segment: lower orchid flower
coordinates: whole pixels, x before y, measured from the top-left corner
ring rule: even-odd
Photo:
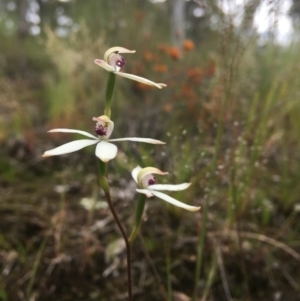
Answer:
[[[191,206],[181,202],[159,191],[179,191],[187,189],[192,183],[184,183],[175,185],[165,184],[156,184],[156,180],[153,174],[165,175],[169,172],[164,172],[156,168],[152,167],[147,167],[142,169],[140,166],[138,166],[132,170],[132,176],[135,181],[138,185],[140,189],[136,189],[137,192],[144,194],[148,197],[155,196],[169,203],[181,208],[185,209],[189,211],[198,211],[202,207]]]
[[[51,133],[55,132],[74,133],[81,134],[92,139],[83,139],[70,142],[53,149],[45,152],[42,156],[47,157],[75,152],[87,146],[97,144],[95,154],[101,161],[106,162],[116,157],[117,153],[117,147],[109,142],[126,141],[131,141],[148,143],[153,144],[166,144],[163,142],[158,140],[147,138],[139,138],[133,137],[114,139],[108,139],[112,133],[114,126],[114,124],[107,115],[101,115],[103,116],[93,118],[93,121],[96,121],[96,125],[94,131],[97,137],[87,132],[79,130],[71,129],[65,129],[61,128],[50,130]]]
[[[160,89],[167,86],[165,85],[167,84],[157,83],[156,83],[145,78],[138,76],[126,73],[120,72],[120,70],[125,64],[125,59],[119,54],[122,53],[134,53],[137,51],[133,50],[129,50],[125,48],[121,47],[112,47],[105,52],[104,56],[104,60],[99,59],[95,59],[94,62],[96,64],[108,71],[114,73],[123,77],[131,79],[142,83],[147,85],[154,86]]]

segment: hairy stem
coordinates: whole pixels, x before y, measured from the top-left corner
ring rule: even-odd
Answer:
[[[128,301],[132,301],[132,291],[131,270],[131,250],[129,240],[121,223],[116,212],[111,199],[110,193],[109,186],[106,174],[106,170],[107,164],[101,161],[99,161],[98,167],[99,165],[100,180],[100,184],[104,191],[109,207],[111,211],[124,240],[125,241],[127,258],[127,267],[128,289]]]
[[[118,226],[118,227],[121,232],[126,245],[127,261],[127,268],[128,288],[128,300],[131,301],[132,301],[132,290],[131,271],[131,249],[129,241],[122,225],[119,219],[112,203],[109,191],[104,191],[110,209]]]

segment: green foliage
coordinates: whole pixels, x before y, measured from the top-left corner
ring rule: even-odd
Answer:
[[[12,183],[15,179],[16,173],[16,169],[7,159],[5,155],[1,152],[0,153],[0,171],[1,177],[0,179],[3,185],[3,182],[7,184],[8,184]]]
[[[7,294],[4,289],[3,290],[0,286],[0,300],[4,301],[9,300],[7,298]]]

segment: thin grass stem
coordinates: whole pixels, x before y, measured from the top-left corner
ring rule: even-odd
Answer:
[[[204,242],[206,234],[207,226],[208,214],[208,210],[211,194],[211,190],[213,183],[215,171],[217,163],[217,156],[219,148],[220,148],[221,138],[223,130],[223,126],[221,118],[222,118],[222,114],[220,114],[219,119],[217,132],[217,136],[215,142],[215,151],[213,157],[211,168],[211,173],[209,181],[209,186],[210,190],[207,195],[204,206],[203,219],[201,230],[199,233],[197,251],[196,269],[195,273],[194,284],[194,290],[193,297],[192,301],[196,301],[198,294],[198,279],[200,278],[202,265],[203,256],[204,248]]]
[[[45,236],[42,241],[38,250],[38,252],[35,260],[33,265],[32,274],[30,278],[29,284],[28,284],[26,292],[26,300],[30,300],[30,297],[32,290],[36,277],[38,268],[40,264],[42,256],[43,253],[49,238],[49,236]]]

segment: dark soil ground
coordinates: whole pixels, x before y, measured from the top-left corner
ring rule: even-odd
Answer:
[[[55,158],[49,161],[33,160],[19,160],[20,164],[14,159],[7,157],[6,173],[2,173],[0,180],[0,300],[12,301],[25,300],[53,301],[126,300],[127,292],[126,256],[123,242],[109,210],[104,204],[105,199],[98,185],[93,156],[85,162],[76,162],[80,157],[79,153],[69,159]],[[215,213],[211,213],[209,219],[202,273],[203,277],[199,283],[201,295],[206,296],[206,300],[230,300],[229,292],[225,293],[224,288],[229,290],[233,300],[295,301],[300,299],[300,256],[286,245],[276,241],[268,241],[267,236],[248,237],[249,224],[244,220],[241,225],[245,231],[231,231],[223,232],[216,226]],[[133,288],[135,301],[148,301],[165,300],[188,301],[193,294],[198,235],[201,228],[202,214],[178,213],[178,211],[170,211],[156,200],[147,202],[147,208],[141,231],[142,235],[133,243],[132,256]],[[125,180],[111,179],[113,200],[120,218],[129,233],[135,206],[134,184],[127,174]],[[92,198],[95,194],[104,207],[100,209],[86,210],[81,203],[82,198]],[[299,243],[295,239],[294,249],[300,248]],[[55,170],[54,165],[59,167],[59,171]],[[276,235],[270,231],[270,237]],[[210,208],[214,212],[218,208]]]

